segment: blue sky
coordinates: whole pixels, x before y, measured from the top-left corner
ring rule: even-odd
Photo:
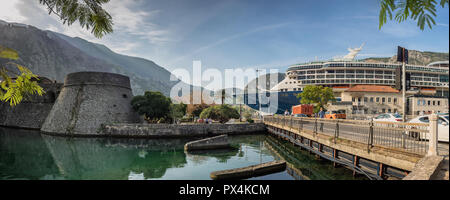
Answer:
[[[282,72],[291,64],[310,61],[327,59],[347,54],[348,47],[359,47],[364,41],[366,45],[357,58],[391,56],[395,54],[397,45],[416,50],[426,51],[449,52],[449,8],[438,8],[437,25],[430,30],[421,31],[413,20],[399,24],[390,21],[379,31],[378,26],[379,0],[329,0],[319,1],[281,0],[277,1],[265,0],[158,0],[113,0],[104,7],[113,15],[115,33],[98,40],[88,32],[75,25],[69,27],[62,25],[55,16],[49,16],[44,7],[38,4],[36,0],[10,0],[1,2],[0,19],[7,21],[25,23],[41,28],[83,38],[90,41],[104,44],[119,53],[146,58],[170,70],[181,68],[192,69],[192,60],[201,60],[204,68],[216,68],[220,69],[252,67],[265,68],[279,68]]]

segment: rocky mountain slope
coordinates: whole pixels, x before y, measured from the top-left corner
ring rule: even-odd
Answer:
[[[151,61],[145,59],[117,54],[106,47],[106,46],[89,42],[80,38],[74,38],[49,31],[44,31],[34,27],[25,25],[7,23],[0,20],[0,45],[6,46],[15,50],[19,53],[20,58],[17,63],[27,67],[38,75],[62,82],[67,74],[80,71],[96,71],[117,73],[129,76],[131,80],[134,95],[140,94],[148,90],[159,91],[168,96],[172,87],[180,81],[170,81],[170,72]],[[5,63],[7,60],[0,60],[0,63]]]
[[[449,59],[449,53],[430,52],[426,51],[423,52],[415,50],[409,50],[409,64],[424,65],[426,65],[433,62],[440,61],[448,61]],[[390,57],[369,58],[364,59],[361,61],[372,62],[376,62],[393,63],[397,62],[397,57],[395,54],[394,56],[389,58]]]

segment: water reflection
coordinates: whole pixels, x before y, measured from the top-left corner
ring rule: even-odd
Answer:
[[[58,177],[58,170],[54,162],[53,158],[41,137],[38,131],[6,129],[0,128],[0,179],[54,179]]]
[[[186,141],[178,139],[169,140],[119,139],[95,138],[67,138],[41,135],[51,153],[59,170],[60,174],[69,179],[112,179],[117,180],[128,179],[131,171],[135,174],[142,174],[144,178],[159,178],[163,176],[168,168],[179,168],[186,164],[186,157],[183,151],[183,146]]]
[[[273,152],[275,156],[286,161],[287,165],[287,169],[286,172],[296,180],[368,180],[367,178],[361,176],[353,177],[351,171],[345,168],[334,168],[330,161],[324,160],[317,160],[315,156],[310,154],[306,151],[299,150],[299,147],[295,147],[295,146],[288,142],[279,140],[269,135],[264,142],[268,149],[269,149]]]
[[[350,170],[342,171],[343,169],[332,169],[330,162],[324,163],[316,160],[311,156],[273,138],[263,135],[232,136],[228,138],[233,149],[224,150],[188,153],[184,151],[184,144],[195,139],[136,139],[114,138],[71,138],[42,135],[36,131],[0,128],[0,179],[51,179],[90,180],[97,179],[106,180],[147,179],[178,180],[182,179],[193,180],[197,179],[210,180],[209,174],[213,171],[244,167],[280,159],[286,160],[291,168],[283,172],[252,179],[277,179],[281,180],[304,179],[352,179]]]

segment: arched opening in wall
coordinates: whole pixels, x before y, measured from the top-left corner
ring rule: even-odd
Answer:
[[[50,99],[48,99],[50,103],[54,103],[56,101],[56,97],[57,97],[55,93],[56,92],[51,91],[49,92],[48,93],[48,98]]]

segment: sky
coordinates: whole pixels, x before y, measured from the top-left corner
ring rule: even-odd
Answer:
[[[49,15],[47,10],[35,0],[0,0],[0,19],[5,21],[23,23],[75,37],[80,37],[89,41],[105,45],[117,53],[149,59],[170,71],[179,68],[184,68],[192,71],[193,60],[201,60],[203,68],[216,68],[220,70],[234,68],[274,68],[284,71],[289,65],[317,60],[327,60],[337,56],[346,55],[349,47],[355,48],[365,43],[364,48],[357,58],[374,57],[389,57],[395,55],[398,45],[411,49],[423,51],[449,52],[449,9],[439,7],[435,27],[421,31],[413,20],[401,23],[389,22],[379,30],[378,26],[379,0],[325,0],[321,1],[305,0],[282,0],[276,1],[266,0],[112,0],[103,7],[113,16],[114,33],[98,39],[75,23],[71,26],[63,25],[55,15]]]

